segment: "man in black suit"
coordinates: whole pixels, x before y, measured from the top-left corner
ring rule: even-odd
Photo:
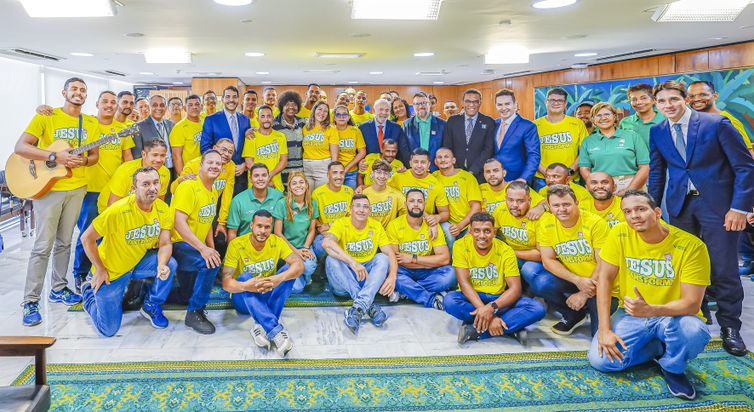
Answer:
[[[150,116],[138,123],[140,134],[133,137],[135,146],[131,149],[134,159],[141,158],[143,146],[148,142],[157,139],[164,141],[167,146],[167,157],[165,161],[165,165],[171,172],[171,182],[175,177],[175,172],[171,152],[171,146],[168,137],[174,125],[169,119],[165,118],[167,107],[166,99],[160,95],[154,95],[149,98]]]
[[[456,159],[457,166],[466,170],[475,175],[479,182],[483,182],[483,169],[484,161],[495,155],[494,136],[496,127],[494,119],[479,112],[482,97],[480,92],[475,89],[467,89],[463,95],[464,114],[452,115],[447,122],[445,134],[443,138],[443,147],[449,148],[453,152]]]

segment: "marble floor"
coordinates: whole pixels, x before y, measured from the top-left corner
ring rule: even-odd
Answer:
[[[31,328],[21,325],[21,303],[28,256],[34,239],[22,238],[16,228],[2,232],[6,248],[0,255],[0,334],[8,336],[21,335],[42,335],[55,336],[58,342],[48,350],[48,363],[75,363],[177,360],[237,360],[279,358],[275,352],[266,352],[253,345],[249,332],[253,322],[248,316],[239,316],[233,311],[208,311],[208,317],[216,324],[217,332],[209,336],[200,335],[184,326],[184,311],[165,311],[171,325],[165,330],[156,330],[136,312],[125,313],[120,333],[111,338],[103,338],[95,332],[85,312],[67,312],[67,306],[44,301],[41,306],[44,323]],[[390,319],[381,330],[365,323],[357,338],[346,330],[342,322],[344,308],[286,308],[281,319],[294,341],[294,348],[289,354],[289,358],[305,359],[483,354],[572,350],[586,350],[590,342],[588,325],[582,326],[569,338],[556,337],[549,329],[557,320],[550,315],[530,330],[527,348],[510,338],[498,338],[459,346],[456,341],[459,322],[445,313],[412,305],[385,308]],[[742,333],[750,346],[754,347],[754,283],[745,277],[744,327]],[[31,358],[0,358],[0,385],[7,385],[31,362]],[[711,328],[716,336],[720,329],[715,325]],[[49,292],[47,285],[43,296]]]

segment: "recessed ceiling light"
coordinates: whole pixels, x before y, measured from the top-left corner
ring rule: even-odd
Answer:
[[[259,52],[247,52],[243,54],[248,57],[262,57],[266,54]]]
[[[353,0],[351,18],[356,19],[389,20],[437,20],[441,6],[443,0],[413,0],[409,1],[401,0]]]
[[[733,22],[751,2],[751,0],[717,0],[713,2],[705,0],[677,0],[677,1],[658,7],[651,19],[656,22]]]
[[[139,72],[140,75],[151,76],[156,74],[152,72]]]
[[[316,52],[316,56],[320,58],[325,58],[346,59],[354,59],[362,57],[366,53],[332,53]]]
[[[253,20],[251,19],[242,19],[241,18],[240,23],[244,23],[244,24],[253,22]]]
[[[594,52],[586,52],[584,53],[578,53],[573,55],[576,57],[590,57],[595,56],[598,54]]]
[[[261,84],[269,84],[272,82],[268,81],[262,81]]]
[[[540,0],[533,3],[532,7],[539,9],[548,9],[564,7],[569,6],[576,3],[579,0]]]
[[[498,23],[498,25],[511,25],[512,23],[513,22],[509,19],[503,19],[505,20],[500,20]]]
[[[588,64],[586,63],[576,63],[570,66],[572,67],[570,68],[575,69],[583,69],[588,67]]]
[[[183,49],[175,48],[156,48],[154,49],[150,49],[144,52],[145,62],[151,64],[182,64],[191,63],[192,59],[191,53]]]
[[[348,81],[348,84],[359,84],[359,82],[357,81]]]
[[[115,4],[110,0],[83,0],[71,1],[49,0],[20,0],[29,17],[36,18],[59,18],[82,17],[107,17],[116,15]]]
[[[440,85],[446,83],[443,81],[434,81],[433,84]]]
[[[529,50],[522,46],[518,45],[500,45],[492,48],[484,55],[484,64],[524,64],[529,62]]]
[[[172,82],[173,85],[183,85],[183,82],[177,81],[176,82]]]
[[[253,3],[253,0],[214,0],[214,2],[221,5],[230,6],[244,6]]]
[[[130,32],[132,33],[127,33],[123,35],[127,37],[137,38],[144,37],[145,35],[144,33],[136,32]]]
[[[719,37],[711,37],[708,39],[713,40],[723,40],[728,38],[725,36],[721,36]]]
[[[430,57],[434,56],[434,53],[432,52],[418,52],[413,54],[414,57]]]
[[[259,75],[267,75],[271,72],[265,71],[257,71],[256,74]]]
[[[70,55],[80,57],[92,57],[93,55],[94,54],[83,52],[71,52]]]
[[[381,71],[372,71],[368,73],[371,75],[381,75],[384,73]]]

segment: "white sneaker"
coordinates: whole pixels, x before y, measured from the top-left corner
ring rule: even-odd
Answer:
[[[262,327],[258,323],[250,330],[251,336],[252,334],[253,341],[258,347],[263,348],[269,350],[270,348],[270,341],[266,338],[266,333]]]
[[[393,291],[388,297],[388,301],[391,303],[395,303],[399,301],[400,297],[400,295],[397,291]]]
[[[273,341],[276,347],[277,352],[284,358],[293,347],[292,341],[285,330],[281,330],[273,339]]]

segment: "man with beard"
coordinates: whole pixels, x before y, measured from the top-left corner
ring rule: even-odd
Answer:
[[[426,93],[422,92],[417,92],[414,96],[413,101],[413,105],[416,111],[415,116],[409,118],[403,124],[403,134],[398,141],[399,146],[398,153],[399,159],[405,165],[409,164],[411,155],[415,149],[421,149],[428,152],[430,173],[437,169],[434,163],[435,155],[438,149],[443,146],[443,136],[446,131],[446,124],[445,120],[432,116],[429,107],[430,103]]]
[[[453,262],[460,290],[448,293],[444,298],[444,307],[446,312],[463,322],[459,329],[458,343],[462,344],[468,341],[506,335],[515,337],[522,345],[526,345],[527,339],[526,327],[537,322],[543,318],[546,312],[544,306],[536,300],[521,296],[522,288],[515,254],[511,248],[495,237],[494,217],[485,212],[480,212],[471,217],[470,235],[461,239],[453,254]]]
[[[269,211],[259,210],[252,216],[251,231],[248,235],[240,236],[230,242],[222,270],[222,287],[231,294],[231,300],[238,313],[251,315],[256,323],[250,332],[257,347],[269,349],[274,342],[277,352],[284,357],[293,348],[293,344],[287,332],[279,320],[286,300],[290,296],[294,281],[304,272],[304,265],[300,257],[291,250],[286,241],[272,233],[273,217]],[[277,265],[281,259],[287,263],[277,271]]]
[[[86,191],[87,182],[84,167],[94,165],[98,159],[98,149],[94,148],[85,154],[77,156],[66,150],[55,153],[45,149],[57,140],[63,140],[74,148],[83,146],[98,136],[99,128],[97,118],[80,113],[87,96],[87,85],[81,78],[67,79],[61,93],[66,101],[61,108],[55,108],[50,116],[38,114],[34,117],[15,145],[15,153],[27,159],[47,161],[64,165],[71,169],[72,174],[69,178],[58,180],[46,195],[34,201],[37,218],[37,234],[28,263],[26,283],[23,301],[23,325],[33,326],[43,322],[39,310],[39,302],[51,253],[53,258],[50,301],[73,305],[81,301],[81,297],[68,288],[66,277],[69,262],[72,236]]]
[[[691,108],[699,112],[718,114],[729,119],[734,127],[741,135],[748,150],[754,155],[754,149],[752,149],[752,143],[748,135],[742,122],[726,111],[721,110],[717,107],[716,102],[718,95],[712,83],[707,81],[696,81],[689,84],[688,89],[688,101]]]
[[[539,195],[546,199],[549,188],[554,185],[568,185],[572,191],[576,194],[577,199],[580,204],[585,204],[592,200],[588,191],[584,187],[573,182],[571,178],[572,174],[572,169],[569,169],[564,163],[554,163],[547,166],[544,173],[546,185],[538,190]]]
[[[127,127],[129,127],[135,123],[130,117],[134,112],[134,97],[132,92],[126,91],[122,91],[117,94],[117,110],[114,116],[114,120],[123,124]]]
[[[482,208],[492,215],[499,207],[506,208],[506,188],[509,183],[504,182],[506,171],[500,161],[494,158],[486,160],[484,165],[483,172],[486,183],[480,184],[480,191],[482,198]],[[529,208],[526,214],[527,218],[534,220],[538,219],[546,210],[546,204],[545,199],[532,189],[529,189],[530,203],[535,206]]]
[[[285,191],[281,177],[281,174],[288,164],[288,149],[285,135],[279,131],[273,130],[273,111],[271,107],[264,105],[258,109],[258,130],[255,131],[253,139],[247,139],[243,155],[248,169],[255,163],[262,163],[266,165],[270,171],[269,181],[268,185],[282,192]]]
[[[173,128],[170,133],[169,139],[172,147],[172,156],[177,175],[182,175],[184,166],[201,155],[200,148],[202,129],[202,125],[200,117],[201,103],[199,96],[195,95],[190,95],[186,97],[186,118],[179,121]]]
[[[619,126],[621,129],[634,131],[642,138],[649,148],[649,132],[651,127],[665,120],[665,117],[655,109],[655,101],[651,85],[644,83],[629,86],[627,93],[628,100],[635,113],[622,119]]]
[[[168,99],[168,111],[170,120],[175,124],[179,122],[183,119],[183,103],[180,97],[175,97],[175,96]]]
[[[391,221],[387,227],[387,236],[395,252],[398,265],[395,291],[424,306],[444,311],[442,292],[450,290],[456,287],[456,277],[452,266],[450,266],[450,253],[441,230],[434,238],[429,227],[423,218],[425,200],[423,191],[417,189],[412,189],[407,192],[405,200],[406,216],[400,216]]]
[[[199,173],[197,179],[184,182],[177,189],[170,208],[174,215],[174,226],[171,236],[173,243],[173,256],[177,262],[177,273],[180,279],[194,279],[193,285],[180,284],[182,289],[192,290],[184,323],[189,327],[202,334],[214,334],[215,326],[207,319],[204,309],[209,297],[214,280],[222,262],[220,255],[214,247],[214,240],[211,229],[216,212],[218,196],[214,183],[222,171],[222,157],[216,150],[209,150],[202,155]]]
[[[366,156],[360,164],[359,172],[359,176],[357,177],[358,187],[370,186],[373,182],[372,175],[373,164],[378,160],[382,160],[388,163],[391,167],[391,175],[402,172],[406,170],[405,166],[400,161],[396,159],[398,149],[398,145],[396,141],[391,139],[385,139],[382,144],[380,153],[371,153]],[[362,172],[362,163],[364,167]]]
[[[587,130],[587,136],[595,131],[595,126],[592,122],[591,117],[591,111],[594,104],[586,102],[578,105],[574,113],[574,117],[580,119],[584,124]]]
[[[136,105],[138,116],[139,116],[138,121],[146,120],[150,115],[151,110],[148,98],[141,97],[136,100]]]
[[[338,219],[345,216],[348,212],[354,192],[350,187],[343,185],[345,173],[344,166],[338,161],[329,163],[327,171],[328,175],[328,183],[319,187],[312,192],[312,201],[316,203],[318,209],[319,215],[317,219],[317,234],[312,244],[312,250],[319,261],[325,260],[326,252],[322,244],[325,235],[329,230],[332,224]]]
[[[256,211],[261,209],[272,212],[277,202],[284,197],[282,192],[274,188],[269,186],[269,169],[264,163],[254,163],[249,170],[252,187],[242,192],[234,197],[231,203],[227,224],[228,232],[228,241],[240,236],[247,234],[250,230],[250,225],[253,215]]]
[[[587,188],[593,199],[592,201],[583,203],[579,205],[580,208],[595,214],[605,220],[610,228],[621,222],[626,222],[625,217],[621,207],[621,197],[613,194],[616,188],[613,178],[604,172],[594,172],[589,175],[587,183]]]
[[[122,317],[122,302],[124,293],[131,279],[155,278],[140,312],[156,328],[165,329],[169,322],[162,312],[162,307],[171,289],[173,275],[177,266],[176,261],[171,257],[172,251],[170,232],[173,227],[173,217],[168,206],[158,198],[161,185],[160,175],[152,167],[144,167],[136,170],[132,177],[132,194],[118,201],[94,219],[82,236],[83,245],[94,267],[91,277],[82,286],[85,311],[89,314],[98,332],[107,337],[114,336],[120,328]]]
[[[311,111],[315,103],[317,103],[320,99],[320,87],[317,83],[312,83],[307,86],[307,90],[305,96],[305,101],[296,115],[296,116],[307,119],[310,117]]]
[[[288,158],[287,164],[281,175],[282,182],[287,182],[289,173],[293,171],[303,171],[303,151],[302,147],[303,135],[303,128],[308,120],[295,116],[301,106],[301,97],[295,91],[287,91],[281,94],[277,106],[271,106],[281,114],[275,116],[273,124],[273,130],[281,132],[285,135],[287,144]]]
[[[440,183],[445,192],[448,202],[449,216],[448,221],[441,224],[450,252],[452,253],[454,241],[465,235],[472,215],[480,211],[482,199],[478,183],[475,177],[469,172],[455,168],[456,160],[452,151],[446,148],[441,148],[437,151],[435,162],[439,169],[432,174]]]
[[[250,118],[250,127],[253,129],[258,129],[260,126],[257,114],[258,95],[256,91],[250,89],[244,92],[243,99],[243,104],[242,106],[243,114]]]

